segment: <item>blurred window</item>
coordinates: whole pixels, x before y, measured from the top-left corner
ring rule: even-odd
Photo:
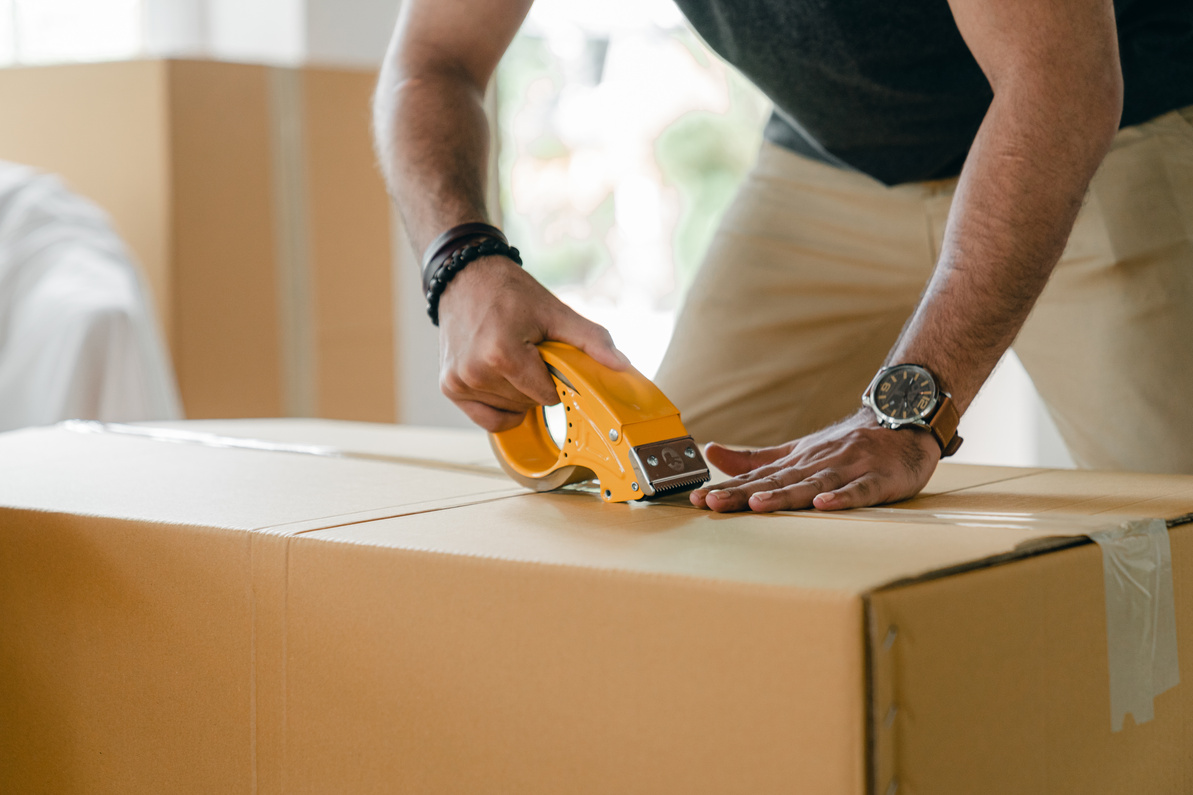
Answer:
[[[759,91],[714,55],[694,36],[671,0],[538,0],[499,67],[497,81],[501,194],[504,225],[513,243],[522,249],[528,269],[578,311],[609,328],[618,343],[642,371],[653,374],[669,340],[678,301],[696,271],[721,216],[756,155],[770,104]]]
[[[142,51],[142,0],[0,0],[0,64],[27,64],[115,59],[133,57]]]

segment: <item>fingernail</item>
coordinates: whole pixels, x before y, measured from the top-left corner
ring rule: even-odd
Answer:
[[[752,496],[759,501],[764,502],[772,500],[775,496],[773,492],[758,492]]]
[[[824,493],[826,494],[816,495],[815,501],[823,505],[830,505],[838,501],[837,495],[830,493]]]
[[[718,499],[729,499],[732,495],[730,491],[721,489],[714,490],[708,493],[708,497],[714,497]]]

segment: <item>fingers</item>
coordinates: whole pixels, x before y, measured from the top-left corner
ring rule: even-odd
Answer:
[[[881,485],[877,479],[871,476],[863,476],[836,490],[817,495],[812,502],[813,506],[820,510],[838,510],[857,507],[864,507],[888,501],[880,496]]]
[[[693,504],[718,512],[749,510],[756,512],[769,512],[783,510],[800,510],[812,507],[822,510],[836,510],[873,505],[888,501],[878,477],[863,471],[853,479],[831,468],[823,469],[802,478],[800,469],[792,468],[770,471],[760,470],[704,490],[698,501],[696,493],[691,496]]]
[[[809,507],[817,494],[842,486],[845,481],[839,473],[831,469],[822,470],[811,476],[805,476],[805,471],[797,467],[765,468],[727,482],[711,489],[705,498],[705,507],[718,512],[735,511],[748,509],[761,512],[780,510],[795,510]]]
[[[779,462],[790,452],[791,444],[756,449],[735,450],[714,442],[705,446],[705,455],[712,465],[723,472],[736,476],[726,481],[693,491],[689,500],[698,507],[720,510],[742,510],[753,491],[740,491],[741,487],[756,483],[761,489],[780,488],[786,484],[777,480],[770,482],[765,479],[785,470]],[[714,492],[722,492],[713,497],[713,503],[721,507],[714,507],[708,504],[708,498]]]
[[[718,445],[707,448],[708,459],[728,471],[735,467],[750,467],[748,471],[709,488],[692,492],[691,503],[719,512],[749,509],[758,512],[812,508],[829,511],[883,504],[915,496],[928,481],[939,459],[937,444],[927,432],[880,428],[870,414],[859,412],[833,426],[779,448],[734,453]],[[783,452],[780,457],[771,458],[776,450]],[[770,462],[752,466],[761,460]]]
[[[776,464],[767,466],[701,490],[699,497],[693,492],[692,502],[700,507],[706,507],[719,512],[741,510],[746,509],[753,494],[760,492],[768,492],[780,490],[800,479],[800,470],[793,467],[786,467]]]
[[[511,325],[509,313],[488,313],[489,323],[464,322],[460,328],[441,326],[441,390],[479,424],[491,431],[497,426],[508,426],[514,421],[501,412],[522,415],[533,406],[559,403],[556,386],[535,344],[545,338],[561,340],[575,345],[612,368],[622,370],[629,366],[628,360],[613,346],[612,339],[604,328],[583,318],[545,292],[535,282],[534,289],[542,292],[556,308],[539,306],[539,317],[549,319],[541,324],[531,316]],[[469,403],[481,404],[497,412],[465,407]],[[475,320],[467,315],[465,321]]]
[[[617,349],[608,331],[600,325],[588,320],[564,305],[562,310],[547,330],[547,338],[570,344],[578,348],[600,363],[614,370],[621,371],[631,366],[627,357]]]
[[[478,401],[499,410],[524,412],[535,405],[552,405],[558,401],[555,385],[541,357],[533,344],[508,343],[504,340],[495,340],[485,350],[458,357],[445,356],[441,366],[440,386],[443,393],[459,405],[463,401]]]
[[[473,422],[492,433],[508,430],[518,426],[524,420],[526,412],[500,410],[481,402],[464,400],[466,401],[455,401],[457,406],[466,413]]]
[[[781,510],[798,510],[813,506],[817,497],[839,488],[847,481],[835,469],[825,469],[785,487],[773,490],[754,491],[749,498],[749,506],[751,510],[762,512]]]
[[[506,382],[493,380],[481,386],[475,383],[470,384],[453,371],[446,370],[441,374],[440,385],[443,394],[458,405],[468,402],[479,402],[498,410],[521,413],[540,404],[532,398],[526,396]]]
[[[527,342],[516,359],[508,362],[506,367],[498,371],[505,374],[507,382],[522,395],[529,396],[537,405],[553,405],[559,402],[555,383],[535,345]]]
[[[714,466],[729,475],[741,475],[773,462],[785,455],[790,450],[790,445],[757,449],[735,450],[714,442],[705,445],[705,457]]]
[[[440,298],[440,384],[442,392],[479,424],[491,431],[511,426],[531,407],[558,403],[555,385],[534,344],[542,340],[548,319],[558,312],[559,302],[522,269],[502,257],[482,258],[459,274]]]

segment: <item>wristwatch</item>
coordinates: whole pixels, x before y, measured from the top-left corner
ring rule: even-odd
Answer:
[[[940,389],[937,380],[927,368],[917,364],[897,364],[880,369],[862,397],[863,405],[871,409],[882,427],[893,429],[918,428],[930,431],[942,450],[942,457],[952,456],[964,440],[956,433],[960,416],[949,394]]]

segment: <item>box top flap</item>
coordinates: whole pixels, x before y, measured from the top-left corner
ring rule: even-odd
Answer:
[[[659,502],[610,505],[581,490],[533,495],[498,472],[483,433],[308,420],[245,420],[121,427],[81,423],[0,435],[0,460],[13,463],[0,482],[0,505],[159,522],[305,534],[311,538],[483,558],[659,574],[808,589],[850,596],[892,584],[976,567],[1072,543],[1072,537],[1119,524],[1124,516],[1173,518],[1193,510],[1193,477],[1134,475],[943,464],[920,497],[899,505],[839,513],[803,512],[718,515],[692,508],[684,496]],[[145,432],[184,443],[171,444],[144,436]]]
[[[1073,536],[1118,524],[1120,519],[1057,515],[1050,518],[996,514],[948,515],[881,509],[868,513],[715,514],[673,504],[605,504],[587,494],[563,490],[439,512],[351,525],[313,532],[308,537],[401,549],[533,563],[680,576],[757,585],[789,587],[853,596],[888,586],[989,565],[1073,543]]]
[[[747,514],[717,515],[694,509],[681,494],[650,504],[606,505],[588,494],[564,491],[454,510],[432,516],[412,516],[320,531],[312,537],[404,549],[539,563],[663,574],[857,594],[894,584],[995,563],[1070,544],[1090,530],[1117,525],[1124,516],[1173,518],[1193,509],[1193,478],[1067,471],[942,463],[920,497],[898,505],[845,513],[789,512],[767,516]]]
[[[121,433],[102,432],[101,426],[76,423],[0,434],[0,457],[5,471],[0,479],[0,504],[6,507],[146,521],[237,529],[294,532],[508,496],[523,490],[503,476],[405,465],[389,462],[250,449],[225,448],[198,443],[172,443]]]
[[[1172,520],[1193,511],[1193,477],[1185,475],[1168,475],[1077,470],[1038,470],[976,467],[988,470],[1005,470],[996,480],[968,483],[956,489],[939,488],[945,480],[935,477],[919,497],[890,507],[894,509],[941,514],[953,512],[989,512],[1007,515],[1072,516],[1124,515]],[[949,471],[942,476],[952,478],[966,474]],[[964,465],[953,465],[951,469],[967,468]]]

